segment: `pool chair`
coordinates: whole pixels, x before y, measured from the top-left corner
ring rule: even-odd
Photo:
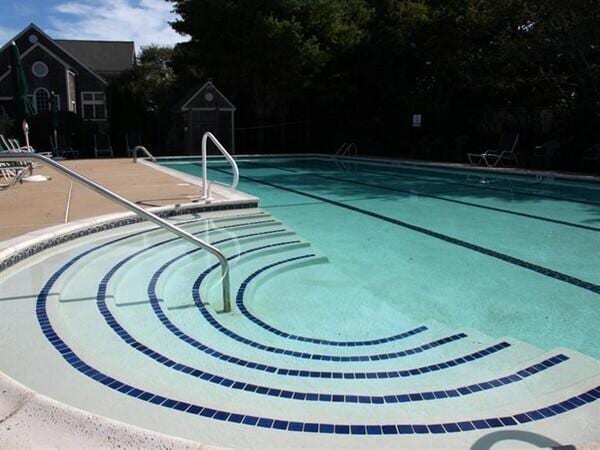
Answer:
[[[66,158],[68,154],[70,157],[75,159],[79,157],[79,151],[74,149],[67,145],[64,135],[58,135],[58,142],[56,142],[54,136],[49,136],[51,148],[52,148],[52,152],[60,158]]]
[[[470,164],[475,165],[485,164],[488,167],[497,167],[499,164],[505,168],[504,161],[512,161],[517,168],[519,164],[517,155],[515,151],[519,138],[519,133],[511,133],[513,132],[503,134],[495,150],[487,150],[481,154],[471,153],[467,154]]]
[[[54,157],[51,152],[37,152],[33,147],[21,146],[17,138],[8,139],[1,135],[0,136],[0,141],[6,149],[10,151],[21,152],[34,152],[50,158]],[[37,163],[36,166],[40,166]]]
[[[106,155],[112,158],[114,155],[113,149],[110,142],[110,137],[106,134],[99,134],[94,136],[94,153],[96,158],[102,155]]]
[[[543,161],[546,169],[550,166],[561,146],[559,142],[555,140],[551,140],[544,143],[535,147],[532,157],[535,162]]]
[[[21,162],[0,162],[0,190],[4,190],[10,188],[25,177],[28,171],[31,173],[32,169],[31,165]],[[11,150],[5,146],[5,139],[0,139],[0,154],[5,154],[11,152]]]

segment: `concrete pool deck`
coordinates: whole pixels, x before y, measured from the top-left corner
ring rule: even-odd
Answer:
[[[44,166],[34,170],[34,174],[48,175],[52,179],[47,182],[18,184],[7,190],[0,192],[0,242],[9,239],[45,228],[107,214],[125,212],[125,209],[68,178],[51,168]],[[188,176],[176,176],[172,173],[154,168],[147,164],[134,163],[131,159],[108,159],[104,160],[65,160],[63,164],[133,202],[146,208],[159,207],[170,205],[195,203],[202,206],[201,196],[202,181]],[[246,203],[257,199],[220,185],[213,185],[211,190],[212,200],[211,205],[235,202]]]

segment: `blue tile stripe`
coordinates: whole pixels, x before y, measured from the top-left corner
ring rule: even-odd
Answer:
[[[345,347],[355,347],[379,345],[404,339],[427,330],[426,326],[423,325],[413,329],[394,335],[386,337],[369,340],[353,341],[338,341],[318,339],[307,337],[302,341],[323,345],[327,345]],[[217,226],[191,234],[195,235],[200,235],[209,232],[273,223],[277,222],[273,219],[250,222],[246,222],[223,226]],[[117,243],[155,231],[160,230],[159,226],[150,229],[137,232],[110,241],[100,245],[98,248],[104,248],[112,244]],[[235,237],[234,239],[238,239],[287,232],[287,230],[283,228],[264,232]],[[178,240],[180,238],[172,238],[157,243],[148,247],[143,251],[149,251],[155,249],[160,246],[168,244]],[[234,240],[232,239],[226,239],[214,243],[219,244]],[[197,220],[191,220],[179,224],[184,224],[197,223]],[[187,256],[198,250],[195,250],[179,256],[181,257]],[[180,258],[175,258],[172,263]],[[217,267],[216,264],[213,269]]]
[[[254,272],[245,279],[238,290],[236,298],[236,305],[242,314],[258,326],[278,336],[285,338],[301,341],[307,341],[307,338],[301,336],[293,335],[278,329],[264,322],[249,311],[245,305],[244,300],[245,294],[251,282],[264,273],[279,266],[311,257],[316,255],[305,255],[278,261],[263,267]],[[363,356],[337,357],[346,359],[330,359],[333,361],[376,361],[407,356],[425,351],[447,343],[453,342],[467,337],[466,333],[458,333],[417,347],[405,350],[383,354]],[[215,265],[209,270],[214,270],[219,265]]]
[[[213,317],[202,302],[199,292],[201,284],[207,275],[219,267],[218,262],[201,274],[193,285],[193,298],[196,305],[201,311],[204,318],[217,329],[237,341],[261,350],[298,358],[316,360],[338,362],[376,361],[408,356],[441,346],[468,337],[463,333],[459,333],[407,350],[374,355],[359,355],[343,356],[318,354],[288,350],[263,344],[244,337],[225,327]],[[168,261],[155,272],[152,278],[148,292],[150,300],[156,296],[155,287],[162,274],[175,262],[199,250],[195,249],[174,257]],[[251,249],[226,258],[230,260],[235,259],[248,254],[283,245],[293,244],[300,241],[291,242],[268,245]],[[314,253],[293,258],[287,259],[261,269],[261,273],[275,266],[315,256]],[[413,335],[424,327],[420,327],[403,334],[406,336]],[[214,246],[236,238],[231,238],[213,242]],[[306,340],[311,338],[302,338]]]
[[[545,407],[508,416],[477,419],[467,421],[438,424],[368,424],[364,425],[356,424],[310,423],[247,415],[218,410],[169,398],[141,389],[118,380],[98,370],[80,358],[55,331],[50,321],[47,310],[47,302],[48,296],[57,280],[71,267],[81,259],[102,247],[101,246],[87,250],[75,257],[65,264],[50,277],[40,292],[36,302],[36,317],[44,335],[70,366],[87,377],[111,389],[150,404],[198,416],[226,422],[276,430],[283,430],[297,432],[317,432],[325,434],[360,435],[373,435],[451,433],[481,429],[509,427],[528,422],[538,421],[579,408],[600,398],[600,386]]]
[[[408,356],[423,352],[467,337],[465,333],[460,333],[446,337],[412,349],[375,355],[358,355],[347,356],[327,355],[287,350],[281,348],[263,344],[240,335],[220,323],[209,311],[203,303],[200,294],[200,286],[207,276],[218,267],[217,263],[201,274],[194,284],[192,295],[196,306],[207,322],[219,331],[238,342],[245,344],[257,349],[298,358],[305,359],[340,362],[376,361]],[[281,261],[274,266],[314,257],[314,253],[305,255]],[[177,257],[170,261],[154,275],[160,276],[167,267],[180,257]],[[268,331],[274,330],[275,333],[282,337],[293,336],[271,327]],[[230,259],[256,251],[252,249],[229,258]],[[273,267],[272,265],[260,270],[261,273]],[[310,338],[302,337],[305,341]],[[260,324],[257,319],[255,323]],[[243,284],[243,289],[247,286]]]
[[[592,226],[574,223],[537,215],[529,214],[503,208],[493,207],[477,203],[464,201],[438,195],[430,194],[416,190],[407,190],[380,184],[375,184],[363,182],[353,179],[348,179],[309,172],[310,176],[326,179],[339,182],[358,185],[391,192],[395,192],[423,197],[450,203],[512,215],[540,221],[582,229],[593,231],[600,231],[600,228]],[[243,163],[251,166],[260,167],[269,167],[278,170],[296,173],[303,173],[299,170],[294,170],[270,164],[266,164],[255,162],[244,161]],[[360,173],[383,174],[380,172],[366,171]]]
[[[484,429],[509,427],[540,420],[565,413],[596,401],[600,396],[600,385],[580,394],[542,408],[502,417],[483,418],[465,421],[434,424],[350,424],[319,423],[292,421],[276,418],[261,417],[219,410],[166,397],[134,386],[118,380],[98,370],[80,358],[63,340],[53,328],[47,313],[47,298],[52,288],[61,275],[84,256],[95,250],[91,249],[68,262],[51,276],[39,294],[36,303],[36,316],[42,331],[47,339],[61,355],[66,362],[83,375],[111,389],[152,405],[220,421],[281,431],[349,435],[384,435],[453,433]]]
[[[240,178],[313,199],[393,224],[412,231],[455,245],[459,246],[534,272],[553,279],[562,282],[590,291],[596,294],[600,294],[600,285],[595,284],[533,263],[475,244],[459,239],[422,227],[387,216],[330,199],[306,192],[247,176],[240,176]],[[224,173],[230,173],[225,170],[213,168],[215,170]]]

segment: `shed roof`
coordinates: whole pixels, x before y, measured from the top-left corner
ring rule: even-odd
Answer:
[[[224,111],[236,111],[235,107],[219,89],[209,80],[205,84],[190,91],[180,103],[180,107],[181,111],[186,111],[190,109],[202,109],[209,110],[218,109]]]

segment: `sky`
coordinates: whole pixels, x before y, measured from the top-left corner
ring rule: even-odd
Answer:
[[[34,23],[53,38],[60,39],[123,40],[133,40],[138,51],[143,46],[152,44],[171,45],[187,40],[173,31],[168,22],[174,19],[175,15],[171,11],[173,5],[165,0],[0,0],[0,46],[4,45],[30,23]]]

